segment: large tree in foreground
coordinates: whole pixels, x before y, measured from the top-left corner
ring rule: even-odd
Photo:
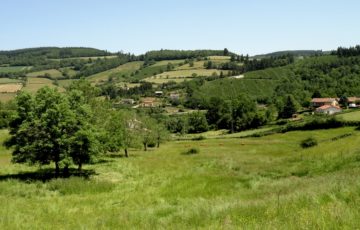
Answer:
[[[13,154],[13,162],[45,165],[53,162],[55,165],[55,174],[58,175],[62,166],[66,170],[70,164],[75,163],[81,168],[82,163],[88,162],[93,151],[89,151],[94,143],[89,128],[90,123],[86,121],[88,119],[82,104],[83,103],[81,93],[79,93],[77,102],[73,97],[58,92],[57,90],[46,87],[41,89],[33,96],[27,93],[22,93],[16,98],[17,106],[17,114],[10,124],[10,130],[11,138],[5,143],[9,147],[14,147]]]

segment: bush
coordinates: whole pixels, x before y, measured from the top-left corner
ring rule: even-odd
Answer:
[[[198,141],[207,139],[206,138],[206,137],[201,135],[193,138],[191,139],[194,141]]]
[[[300,145],[303,148],[309,148],[317,145],[318,143],[316,139],[311,137],[309,138],[308,138],[302,141]]]
[[[191,148],[187,151],[182,154],[186,155],[190,155],[197,154],[201,151],[197,148],[193,147],[194,148]]]

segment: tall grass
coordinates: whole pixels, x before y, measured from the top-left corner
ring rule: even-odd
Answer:
[[[11,179],[4,179],[4,175],[20,173],[31,170],[36,171],[37,167],[19,166],[4,162],[0,168],[0,229],[185,229],[357,229],[360,225],[360,150],[358,146],[360,135],[352,126],[334,129],[306,131],[295,131],[254,138],[223,138],[215,138],[198,141],[187,140],[166,143],[159,149],[155,148],[148,152],[134,151],[131,158],[105,158],[102,163],[86,166],[88,170],[94,169],[97,173],[88,179],[76,177],[65,179],[54,179],[46,182]],[[298,143],[310,136],[316,137],[318,145],[311,148],[302,149]],[[192,148],[198,148],[202,154],[195,154],[190,157],[178,154]],[[0,153],[1,157],[9,157],[9,153]],[[335,138],[351,133],[344,138]]]

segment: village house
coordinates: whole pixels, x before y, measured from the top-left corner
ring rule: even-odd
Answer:
[[[357,108],[358,106],[359,103],[360,105],[360,98],[356,97],[349,97],[348,96],[347,101],[349,108]]]
[[[130,104],[131,105],[135,103],[135,100],[133,99],[122,99],[121,103],[122,102],[124,104]]]
[[[316,108],[316,113],[320,113],[330,115],[341,112],[342,110],[339,106],[331,105],[323,105],[323,106]]]
[[[171,93],[169,97],[171,100],[179,100],[180,96],[178,93]]]
[[[140,107],[153,107],[155,106],[155,102],[156,98],[151,97],[147,97],[145,98],[144,98],[140,101],[142,101],[140,105]]]
[[[317,108],[325,105],[338,106],[339,106],[338,99],[336,98],[313,98],[311,101],[311,106],[315,108]]]
[[[163,96],[163,91],[155,91],[155,96],[159,97]]]

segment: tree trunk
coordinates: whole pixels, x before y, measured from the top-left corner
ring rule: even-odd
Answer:
[[[125,157],[128,157],[128,152],[127,148],[124,149],[125,155]]]
[[[59,176],[60,170],[59,163],[57,160],[55,163],[55,176],[56,178]]]
[[[144,147],[144,151],[147,151],[147,143],[143,143]]]
[[[81,174],[82,168],[82,163],[79,163],[78,166],[78,170]]]
[[[69,167],[70,166],[66,165],[63,170],[63,175],[64,177],[68,177],[69,175]]]
[[[158,136],[157,143],[157,148],[161,147],[160,146],[160,138]]]

